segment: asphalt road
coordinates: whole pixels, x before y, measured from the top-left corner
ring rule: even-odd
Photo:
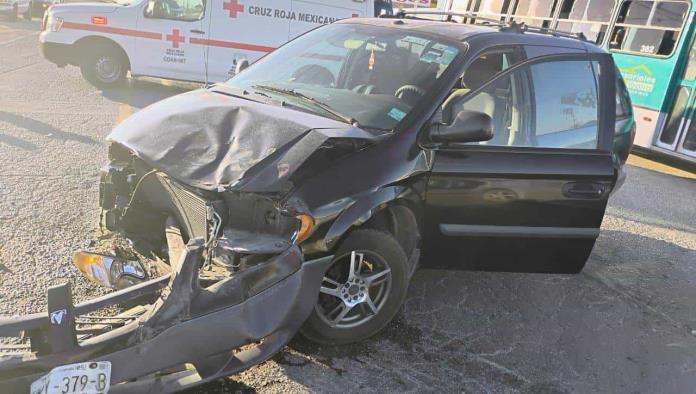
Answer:
[[[584,273],[574,276],[508,274],[422,270],[415,275],[405,307],[392,325],[376,338],[352,347],[322,348],[297,338],[271,361],[204,388],[208,392],[250,391],[269,392],[436,392],[553,393],[560,392],[693,393],[696,386],[696,176],[635,157],[631,159],[626,185],[611,201],[600,238]],[[92,296],[97,292],[79,276],[70,263],[71,252],[93,241],[98,218],[98,169],[106,160],[105,138],[111,128],[126,116],[155,101],[179,92],[176,87],[135,80],[129,88],[100,93],[83,81],[77,68],[58,69],[40,57],[37,48],[38,21],[10,23],[0,19],[0,314],[20,314],[45,310],[45,288],[61,282],[72,281],[77,300]]]

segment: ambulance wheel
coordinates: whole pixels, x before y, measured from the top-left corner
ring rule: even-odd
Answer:
[[[389,233],[371,229],[356,229],[341,244],[335,254],[333,262],[324,275],[317,304],[301,330],[302,335],[314,342],[325,345],[340,345],[361,341],[374,335],[387,325],[399,311],[406,297],[409,279],[408,259],[398,241]]]
[[[27,20],[31,21],[33,16],[32,13],[34,5],[30,1],[27,11],[22,14],[23,18],[26,20]]]
[[[83,77],[90,83],[98,88],[103,89],[118,87],[124,84],[128,69],[126,60],[122,54],[112,48],[105,47],[99,48],[88,54],[80,67]]]

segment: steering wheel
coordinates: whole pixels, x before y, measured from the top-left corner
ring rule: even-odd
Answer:
[[[403,99],[404,94],[409,93],[414,93],[422,97],[426,95],[426,90],[418,86],[414,85],[405,85],[401,87],[395,92],[395,96],[400,99]]]
[[[291,79],[292,82],[323,86],[332,86],[335,82],[334,75],[325,67],[314,64],[302,66],[292,74]]]
[[[363,94],[368,95],[377,93],[376,89],[376,85],[368,84],[361,84],[356,86],[351,90],[354,92]]]

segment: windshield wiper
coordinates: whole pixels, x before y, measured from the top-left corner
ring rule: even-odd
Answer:
[[[324,111],[330,114],[334,117],[347,123],[360,128],[358,121],[351,117],[337,111],[327,104],[320,101],[313,97],[304,94],[294,89],[281,88],[267,85],[253,85],[252,88],[264,90],[289,96],[299,98],[312,103],[313,104]]]

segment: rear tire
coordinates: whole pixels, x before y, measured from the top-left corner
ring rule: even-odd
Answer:
[[[82,76],[91,84],[100,89],[108,89],[122,86],[126,79],[126,75],[128,70],[127,61],[122,53],[115,48],[107,46],[97,46],[96,48],[92,47],[85,51],[87,55],[80,66]]]
[[[316,343],[324,345],[339,345],[362,341],[374,335],[386,326],[400,310],[407,293],[409,277],[408,259],[401,246],[391,234],[373,229],[356,229],[341,244],[335,254],[334,262],[326,272],[318,302],[309,318],[301,329],[303,336]],[[353,252],[364,257],[358,261],[354,259],[358,274],[352,279],[348,276]],[[350,310],[341,319],[337,319],[346,308]],[[361,302],[363,294],[368,296]],[[337,311],[335,318],[332,312]],[[378,275],[378,279],[370,280]],[[351,297],[357,297],[354,302]]]

